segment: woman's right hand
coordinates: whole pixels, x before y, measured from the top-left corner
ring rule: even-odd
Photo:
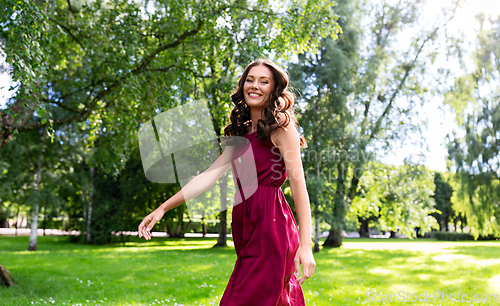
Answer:
[[[143,237],[147,240],[150,240],[152,236],[150,232],[155,224],[162,218],[164,214],[163,210],[159,207],[154,211],[152,213],[145,217],[141,223],[138,228],[139,238]]]

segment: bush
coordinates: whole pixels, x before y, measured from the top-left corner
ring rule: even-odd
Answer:
[[[477,240],[479,241],[480,240],[500,240],[500,237],[493,235],[494,234],[490,234],[488,235],[480,235]]]
[[[435,232],[431,232],[436,239],[437,237],[437,240],[448,241],[461,241],[474,240],[474,238],[471,234],[467,233],[447,232],[443,232],[437,231]],[[492,234],[488,234],[490,235],[481,235],[477,238],[478,242],[480,240],[486,241],[484,240],[500,240],[500,237],[498,237]]]
[[[436,240],[451,241],[459,241],[474,240],[473,236],[467,233],[447,232],[434,232],[434,237],[438,239]]]

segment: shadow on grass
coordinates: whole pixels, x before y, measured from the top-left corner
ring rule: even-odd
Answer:
[[[0,290],[2,297],[0,305],[30,304],[35,301],[54,299],[59,306],[60,302],[85,304],[103,300],[101,304],[128,305],[136,303],[146,304],[161,300],[165,304],[204,305],[217,305],[233,270],[236,255],[230,239],[227,248],[213,248],[217,238],[154,238],[148,241],[134,237],[128,242],[102,246],[67,243],[64,237],[50,236],[38,237],[38,252],[27,252],[29,237],[17,237],[0,237],[0,256],[2,263],[14,274],[18,282],[14,287]],[[433,241],[358,239],[345,241],[344,248],[321,248],[320,253],[314,253],[316,267],[314,275],[302,285],[307,304],[324,305],[346,305],[366,302],[367,292],[389,293],[421,293],[439,291],[446,293],[460,292],[470,294],[492,293],[491,280],[500,272],[500,243],[486,244],[478,242],[458,243],[444,243]],[[402,305],[388,302],[384,305]],[[434,301],[447,305],[446,301]]]
[[[379,239],[353,240],[359,243],[359,250],[356,243],[348,248],[322,248],[321,252],[314,255],[317,263],[315,275],[315,283],[320,290],[317,294],[310,294],[320,300],[327,300],[332,304],[322,303],[317,305],[345,305],[346,303],[367,302],[368,291],[373,298],[375,293],[400,295],[398,302],[386,302],[385,305],[400,305],[404,298],[411,298],[412,294],[423,294],[428,293],[430,297],[439,294],[435,300],[428,299],[429,303],[453,303],[440,295],[454,293],[467,294],[470,298],[475,294],[500,294],[500,287],[491,287],[491,280],[498,276],[500,271],[500,243],[484,246],[475,246],[473,241],[470,246],[457,245],[435,250],[431,247],[444,244],[434,241],[428,241],[429,245],[425,250],[415,251],[400,249],[389,250],[389,249],[378,250],[362,248],[370,243],[370,247],[381,245]],[[414,239],[414,242],[423,242]],[[455,243],[446,243],[451,245]]]
[[[70,243],[64,237],[52,236],[38,237],[37,252],[27,252],[29,237],[19,237],[0,237],[0,257],[3,265],[13,273],[17,284],[11,288],[0,289],[0,305],[19,305],[34,302],[50,302],[49,297],[60,303],[79,303],[104,301],[103,303],[126,305],[137,303],[151,303],[157,300],[162,300],[167,304],[175,299],[178,304],[190,305],[201,302],[205,305],[217,305],[228,281],[236,260],[236,256],[233,247],[221,248],[212,248],[216,243],[216,238],[181,238],[177,239],[163,238],[154,238],[150,241],[133,241],[102,246]]]

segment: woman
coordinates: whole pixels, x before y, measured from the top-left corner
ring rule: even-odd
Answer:
[[[313,275],[316,264],[312,253],[311,230],[311,213],[299,148],[306,146],[305,138],[297,130],[297,122],[293,113],[294,95],[288,90],[289,78],[285,71],[269,60],[258,59],[246,67],[239,81],[237,88],[231,97],[234,105],[230,118],[231,123],[224,130],[225,136],[242,136],[249,140],[252,147],[258,179],[258,189],[248,198],[233,207],[232,218],[232,234],[238,259],[220,303],[221,306],[252,305],[260,306],[291,305],[305,305],[301,284]],[[181,190],[144,219],[139,227],[139,237],[143,237],[147,240],[151,239],[151,229],[162,217],[165,212],[185,202],[183,194]],[[205,173],[212,173],[208,183],[213,183],[229,168],[230,164],[224,165],[223,161],[232,160],[233,154],[239,154],[238,149],[229,145],[224,152]],[[288,175],[300,229],[300,234],[290,208],[280,188]],[[193,188],[191,182],[198,180],[198,182],[207,181],[196,177],[182,189]],[[303,275],[299,279],[301,263],[303,268]]]

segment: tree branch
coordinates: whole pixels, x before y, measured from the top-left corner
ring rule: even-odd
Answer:
[[[52,119],[52,123],[55,125],[66,124],[74,121],[81,122],[86,120],[90,115],[97,104],[98,101],[121,85],[123,81],[126,77],[124,76],[117,80],[105,90],[101,91],[93,98],[91,104],[87,105],[83,112],[75,109],[72,109],[60,103],[59,106],[68,110],[79,114],[69,117]],[[140,66],[130,72],[133,74],[137,74],[142,73],[155,57],[161,52],[167,49],[176,47],[177,46],[188,37],[195,35],[200,31],[204,23],[201,19],[198,23],[196,28],[185,32],[175,41],[169,44],[161,46],[143,60]],[[40,128],[48,125],[48,121],[44,124],[41,122],[34,122],[22,125],[13,125],[2,123],[3,127],[2,138],[4,143],[8,140],[16,128],[20,132]],[[74,35],[72,35],[68,28],[60,24],[55,20],[52,19],[52,21],[64,28],[83,48],[83,46]],[[97,82],[92,82],[92,84],[86,87],[93,86],[100,83],[101,80]]]
[[[188,68],[175,65],[170,65],[170,66],[162,68],[143,69],[143,71],[163,72],[168,72],[170,69],[175,68],[188,71],[192,73],[193,75],[194,76],[198,78],[217,78],[217,76],[212,74],[207,76],[197,74],[193,69],[190,69]]]
[[[86,49],[83,45],[78,39],[70,30],[70,29],[61,23],[51,17],[48,18],[48,19],[68,32],[68,33],[82,48],[82,49],[86,51]]]
[[[177,46],[186,39],[191,36],[193,36],[197,34],[201,29],[204,23],[204,21],[200,19],[198,22],[197,26],[195,29],[189,30],[185,32],[178,38],[175,41],[165,45],[162,45],[152,52],[149,56],[145,57],[140,65],[135,69],[131,72],[134,74],[140,73],[158,54],[165,50],[176,47]]]
[[[427,42],[434,37],[436,33],[441,27],[437,27],[430,33],[422,43],[419,48],[414,58],[410,64],[405,64],[403,67],[405,71],[404,75],[400,81],[396,90],[392,94],[388,104],[384,110],[381,116],[378,118],[374,128],[371,133],[369,139],[373,139],[378,132],[380,128],[381,123],[385,116],[387,116],[391,109],[396,97],[401,90],[405,83],[407,78],[414,67],[417,60]]]
[[[72,6],[70,2],[70,0],[67,0],[68,5],[69,9],[72,13],[76,13],[77,12]]]
[[[85,112],[82,110],[80,110],[69,106],[62,103],[58,101],[51,100],[44,98],[43,98],[39,100],[43,102],[55,104],[64,109],[68,111],[80,114],[82,114]]]

